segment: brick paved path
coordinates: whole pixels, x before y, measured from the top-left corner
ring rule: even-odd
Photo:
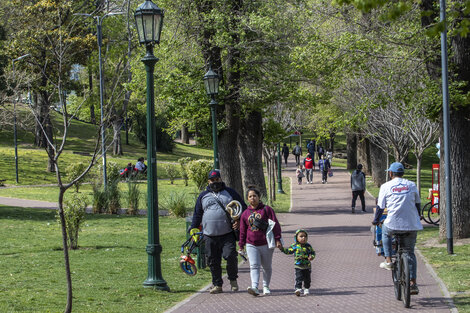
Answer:
[[[273,275],[271,285],[272,295],[255,297],[247,294],[246,289],[250,285],[249,268],[248,262],[240,266],[239,280],[240,292],[232,293],[226,278],[222,294],[210,295],[207,290],[203,290],[173,308],[168,312],[296,312],[414,312],[449,312],[450,308],[441,292],[438,284],[427,269],[422,260],[418,260],[418,282],[420,289],[420,294],[411,298],[412,309],[405,309],[400,301],[395,300],[390,271],[379,269],[379,263],[384,259],[375,255],[370,228],[374,201],[371,196],[366,197],[367,213],[351,214],[350,207],[351,194],[349,184],[349,173],[345,170],[335,169],[333,177],[329,178],[328,184],[321,184],[321,177],[317,170],[314,174],[314,184],[297,185],[295,177],[294,166],[284,169],[284,174],[292,178],[292,189],[293,207],[291,213],[277,215],[282,227],[285,245],[292,243],[295,230],[304,227],[309,233],[309,241],[317,252],[317,257],[312,264],[312,282],[311,295],[296,297],[293,292],[294,278],[293,256],[286,256],[276,249],[273,260]],[[289,165],[294,165],[291,159]]]

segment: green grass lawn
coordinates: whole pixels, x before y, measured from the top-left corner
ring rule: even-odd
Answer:
[[[209,269],[199,270],[197,276],[189,277],[179,269],[180,246],[185,241],[185,222],[184,218],[160,217],[160,241],[163,247],[161,258],[162,275],[169,285],[171,292],[156,291],[143,288],[143,283],[147,276],[147,256],[145,249],[147,242],[147,217],[139,217],[108,215],[87,215],[79,239],[80,249],[70,252],[74,302],[73,307],[74,312],[162,312],[210,282]],[[0,248],[0,312],[62,312],[66,302],[66,286],[63,253],[61,249],[61,234],[54,216],[55,212],[47,210],[16,208],[0,206],[0,237],[2,241]]]
[[[452,296],[459,313],[470,313],[470,244],[466,244],[462,245],[458,244],[454,244],[454,254],[450,256],[447,252],[447,247],[445,243],[439,241],[439,229],[436,227],[427,227],[418,233],[417,246],[421,252],[432,266],[438,275],[444,282]]]
[[[34,137],[30,132],[19,129],[18,134],[18,167],[19,185],[36,185],[57,183],[56,175],[46,171],[47,165],[47,152],[43,149],[33,147]],[[71,164],[81,162],[89,163],[91,156],[84,156],[73,152],[92,153],[95,145],[97,130],[95,125],[73,120],[70,127],[65,149],[58,162],[60,170],[64,172],[66,167]],[[169,162],[176,163],[178,159],[189,156],[194,159],[210,159],[213,154],[211,149],[176,143],[172,153],[157,152],[157,172],[160,178],[166,178],[166,174],[161,165]],[[15,159],[13,141],[13,130],[6,127],[0,130],[0,158],[3,162],[4,169],[0,174],[0,180],[5,180],[4,185],[15,185]],[[139,157],[147,157],[146,147],[140,143],[132,133],[129,134],[129,145],[125,145],[125,132],[121,131],[121,136],[123,143],[122,147],[124,152],[122,156],[112,156],[112,150],[107,152],[107,161],[117,163],[122,169],[130,162],[135,163]],[[55,143],[59,144],[61,130],[60,126],[56,131]],[[51,115],[56,122],[60,116],[54,111]],[[108,141],[112,139],[112,133],[107,134]],[[101,164],[101,158],[96,163]]]

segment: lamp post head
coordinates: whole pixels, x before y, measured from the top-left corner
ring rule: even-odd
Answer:
[[[214,96],[218,94],[219,82],[219,78],[218,74],[213,71],[210,66],[210,68],[209,69],[204,76],[203,80],[204,80],[205,87],[207,95],[212,96]]]
[[[161,32],[163,24],[164,10],[160,8],[150,0],[147,0],[137,8],[134,15],[140,44],[150,45],[159,44]]]

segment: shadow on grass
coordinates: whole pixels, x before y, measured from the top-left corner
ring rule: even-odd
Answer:
[[[70,249],[73,251],[83,251],[97,250],[106,249],[119,249],[138,250],[142,250],[142,248],[140,247],[134,247],[128,246],[116,245],[102,246],[98,245],[96,246],[79,246],[78,249]],[[56,246],[51,249],[54,251],[62,251],[63,249],[63,247]]]

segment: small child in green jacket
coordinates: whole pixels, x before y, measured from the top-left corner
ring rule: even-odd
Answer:
[[[288,248],[280,248],[281,251],[286,254],[294,254],[295,260],[295,295],[300,296],[302,292],[302,282],[304,286],[304,295],[308,295],[311,282],[311,262],[315,257],[315,252],[312,246],[307,242],[308,238],[308,235],[306,231],[302,229],[298,229],[295,234],[295,242]]]

